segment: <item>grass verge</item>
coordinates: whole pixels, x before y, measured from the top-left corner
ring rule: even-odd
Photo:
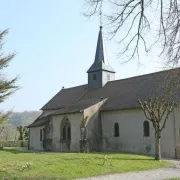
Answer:
[[[71,153],[31,153],[25,152],[15,149],[10,148],[6,148],[0,151],[0,179],[22,179],[35,180],[41,179],[45,180],[56,179],[65,180],[84,177],[88,177],[107,174],[120,173],[132,171],[138,171],[149,170],[164,167],[171,165],[170,163],[163,161],[159,162],[154,160],[150,157],[146,156],[129,154],[93,154]]]

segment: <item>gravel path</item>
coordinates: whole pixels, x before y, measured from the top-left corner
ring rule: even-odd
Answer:
[[[81,180],[161,180],[171,178],[175,178],[180,177],[180,161],[172,160],[166,160],[173,163],[174,163],[174,167],[170,167],[162,168],[154,170],[138,172],[131,172],[127,173],[117,174],[110,175],[100,176],[90,178],[78,179]]]

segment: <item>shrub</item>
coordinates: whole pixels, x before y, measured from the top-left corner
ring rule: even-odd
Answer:
[[[27,147],[28,145],[28,141],[0,141],[0,148],[7,147]]]

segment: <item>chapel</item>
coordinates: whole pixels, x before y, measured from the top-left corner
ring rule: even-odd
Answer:
[[[87,71],[87,84],[69,88],[63,88],[41,108],[42,113],[32,124],[28,126],[29,130],[29,149],[33,150],[42,151],[71,152],[126,152],[142,154],[153,155],[155,151],[155,145],[154,130],[152,124],[146,119],[142,110],[137,102],[138,99],[144,100],[150,97],[156,97],[163,89],[162,83],[169,72],[169,70],[123,79],[115,80],[115,71],[108,61],[104,44],[103,35],[103,28],[100,26],[94,61]],[[180,140],[180,112],[177,108],[169,117],[166,127],[163,132],[161,143],[162,156],[175,158],[177,155],[177,150]]]

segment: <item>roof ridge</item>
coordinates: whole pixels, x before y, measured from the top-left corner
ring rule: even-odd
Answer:
[[[64,88],[61,90],[66,90],[76,88],[87,85],[88,84],[82,84],[84,85],[73,86],[73,87]]]
[[[161,73],[166,72],[177,69],[180,69],[180,67],[176,68],[173,69],[171,68],[172,69],[163,70],[159,71],[146,74],[139,75],[131,77],[120,79],[119,79],[112,81],[107,82],[107,84],[110,83],[112,83],[116,81],[122,81],[130,79],[133,79],[145,76],[154,75],[152,74],[157,74]]]

